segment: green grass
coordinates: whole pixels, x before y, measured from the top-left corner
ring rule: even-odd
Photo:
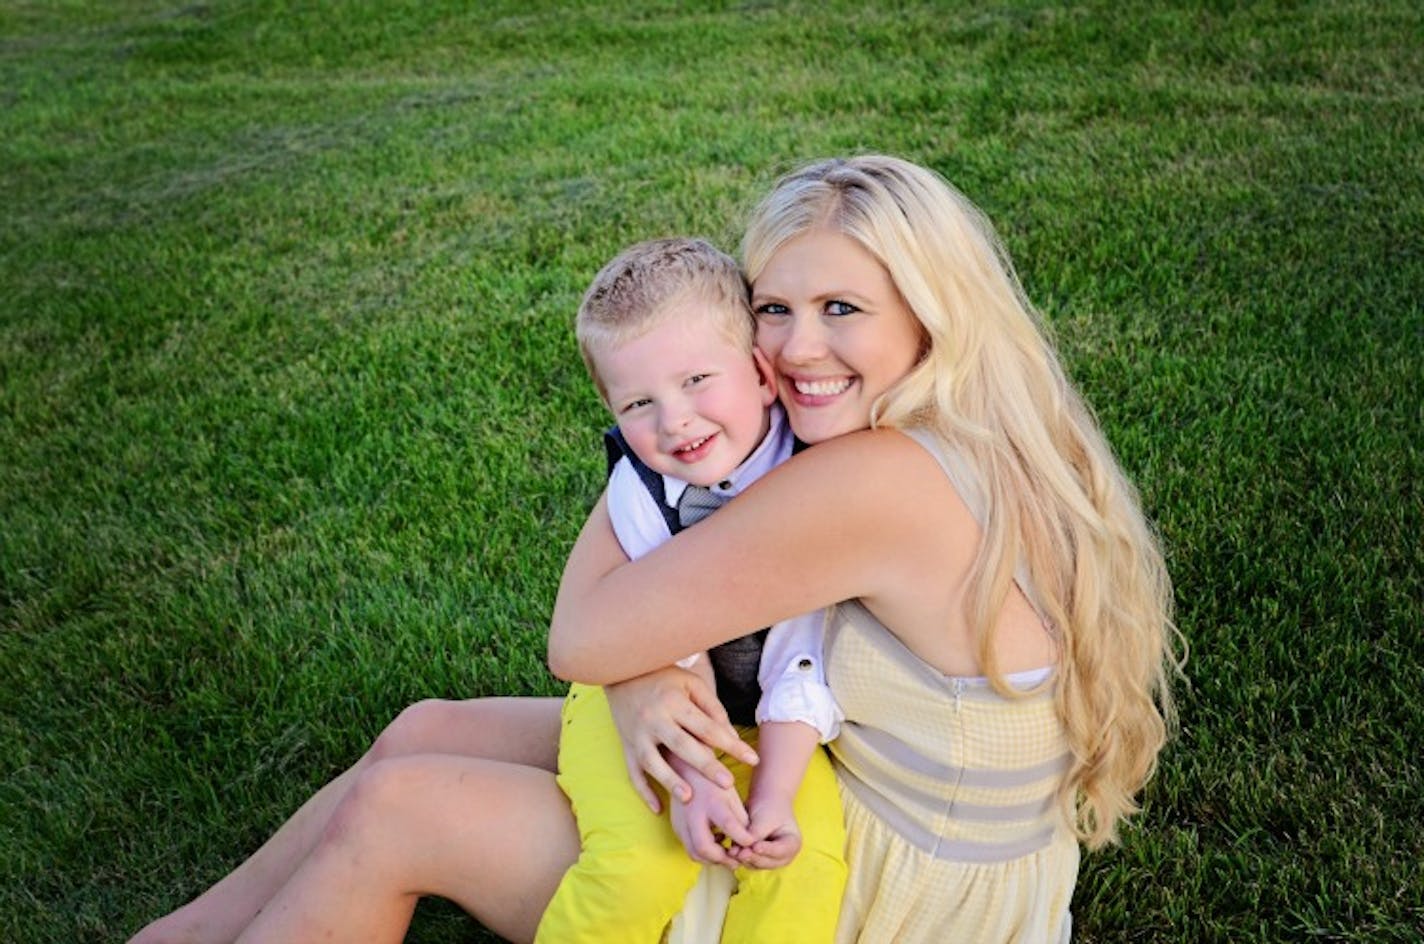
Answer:
[[[1166,539],[1191,659],[1180,732],[1121,847],[1086,858],[1074,906],[1079,940],[1414,940],[1424,922],[1423,822],[1424,430],[1424,17],[1416,3],[905,4],[870,12],[857,3],[683,5],[405,2],[13,3],[0,4],[0,933],[13,942],[112,941],[190,897],[250,852],[312,789],[346,765],[400,707],[419,697],[558,692],[542,661],[544,627],[563,557],[600,483],[600,412],[571,342],[570,316],[586,280],[624,242],[691,231],[732,246],[747,208],[779,171],[811,157],[877,149],[941,169],[992,215]],[[412,941],[485,939],[449,906],[420,911]]]

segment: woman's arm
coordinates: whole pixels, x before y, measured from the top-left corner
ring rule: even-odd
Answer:
[[[755,752],[742,741],[717,698],[707,659],[702,657],[700,671],[691,671],[671,665],[671,659],[646,674],[604,687],[624,748],[625,760],[634,788],[655,813],[659,811],[661,803],[642,772],[647,771],[673,795],[685,802],[692,795],[689,785],[667,764],[660,750],[665,746],[716,783],[730,787],[733,777],[717,758],[713,750],[732,755],[751,765],[758,761]],[[613,528],[604,492],[584,525],[566,566],[564,582],[576,567],[584,579],[593,579],[629,562],[628,557]]]
[[[790,460],[705,521],[633,563],[621,564],[605,509],[596,508],[569,559],[559,591],[550,632],[549,665],[558,676],[595,684],[617,682],[668,664],[687,652],[708,648],[791,616],[850,598],[861,598],[874,612],[881,601],[893,611],[899,587],[930,572],[922,563],[927,540],[925,504],[933,505],[948,485],[932,459],[918,444],[894,430],[855,433],[818,446]]]

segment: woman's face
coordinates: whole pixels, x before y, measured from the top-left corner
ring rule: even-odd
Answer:
[[[804,443],[815,443],[869,426],[871,404],[915,365],[922,349],[923,330],[893,283],[888,271],[852,238],[831,230],[813,230],[787,242],[774,253],[752,287],[752,305],[757,321],[756,343],[773,365],[779,394],[795,433]]]

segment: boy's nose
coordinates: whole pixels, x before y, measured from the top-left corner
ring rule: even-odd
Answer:
[[[666,434],[676,433],[687,425],[691,415],[691,411],[684,402],[678,401],[663,405],[659,413],[659,421],[661,430]]]

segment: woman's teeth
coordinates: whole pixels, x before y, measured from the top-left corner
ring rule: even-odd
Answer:
[[[843,392],[848,389],[852,382],[848,377],[835,380],[824,380],[812,381],[798,380],[794,381],[794,387],[798,393],[811,396],[833,396]]]

